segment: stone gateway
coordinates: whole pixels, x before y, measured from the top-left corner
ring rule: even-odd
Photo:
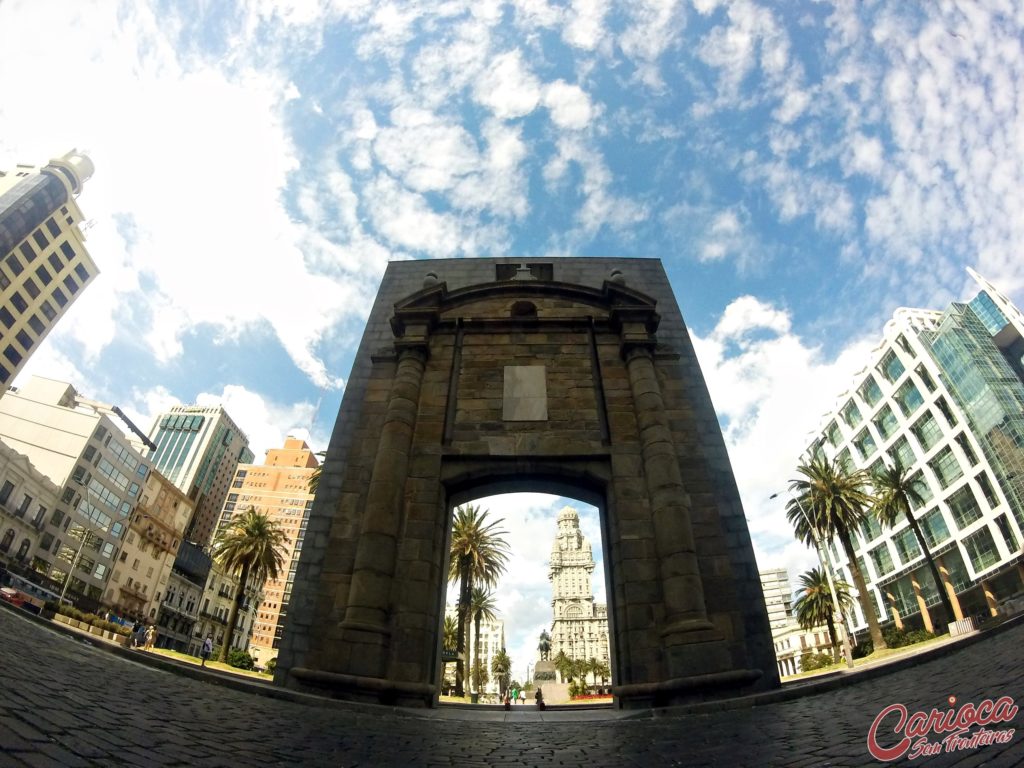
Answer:
[[[452,509],[459,504],[506,491],[546,492],[578,498],[599,508],[605,551],[613,692],[620,707],[655,706],[765,690],[778,685],[771,635],[746,523],[719,426],[687,332],[659,259],[560,258],[551,260],[477,259],[394,262],[388,265],[356,356],[327,454],[289,604],[276,673],[277,683],[348,699],[411,706],[435,705],[442,675],[440,653]]]

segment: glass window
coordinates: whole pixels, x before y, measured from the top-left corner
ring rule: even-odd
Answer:
[[[0,504],[6,505],[15,486],[11,481],[5,480],[2,487],[0,490]]]
[[[45,235],[41,231],[37,230],[33,233],[33,238],[40,250],[44,250],[48,247],[49,243]]]
[[[921,550],[917,538],[912,529],[908,527],[892,538],[900,561],[904,565],[908,564],[921,555]]]
[[[50,520],[50,524],[54,526],[59,526],[64,518],[64,512],[60,510],[54,510]]]
[[[73,295],[77,292],[78,288],[77,284],[71,275],[66,275],[63,280],[63,283],[70,293]]]
[[[942,489],[948,488],[954,482],[963,476],[963,471],[960,465],[950,447],[946,446],[928,463],[940,485]]]
[[[927,452],[938,443],[942,436],[941,428],[930,412],[926,412],[924,416],[919,419],[912,425],[911,430],[914,435],[920,444],[924,452]]]
[[[24,268],[21,262],[13,252],[6,257],[6,263],[12,274],[16,277],[22,273]]]
[[[994,540],[988,527],[986,526],[978,531],[964,538],[962,543],[975,571],[981,571],[993,565],[999,561],[999,554]]]
[[[897,343],[900,347],[909,357],[914,358],[914,352],[907,340],[903,334],[899,334],[896,339]]]
[[[34,314],[29,317],[29,324],[32,329],[38,336],[42,337],[46,330],[44,324],[37,315]]]
[[[0,365],[0,382],[5,382],[10,378],[10,372],[6,368]]]
[[[963,529],[982,517],[982,511],[969,484],[965,484],[951,495],[947,500],[951,514],[958,528]]]
[[[36,257],[36,253],[29,242],[25,241],[20,245],[19,249],[28,264],[29,263],[33,262]]]
[[[60,288],[55,288],[52,295],[54,299],[61,308],[67,305],[67,299],[63,293]]]
[[[835,421],[831,421],[826,429],[826,436],[830,444],[834,447],[838,447],[838,446],[842,440],[842,436]]]
[[[991,484],[986,472],[982,471],[975,478],[984,495],[989,507],[994,508],[999,505],[998,499]]]
[[[887,546],[883,543],[869,552],[873,564],[877,573],[880,577],[885,575],[893,570],[893,564],[891,556]]]
[[[61,231],[59,226],[51,216],[46,222],[47,228],[53,238],[59,237]]]
[[[7,328],[11,328],[15,323],[15,319],[8,309],[5,307],[0,307],[0,320]]]
[[[68,262],[72,261],[76,255],[74,249],[71,244],[65,241],[61,243],[60,248],[63,254]]]
[[[964,433],[961,433],[956,436],[955,440],[963,453],[969,464],[969,465],[973,466],[977,465],[978,461],[977,457],[968,440]]]
[[[899,389],[895,395],[895,399],[904,415],[909,417],[913,413],[923,404],[923,398],[913,381],[908,379]]]
[[[917,459],[910,444],[906,437],[900,437],[894,443],[889,452],[890,455],[894,461],[904,468],[910,468]]]
[[[19,313],[24,313],[28,308],[28,304],[18,291],[14,291],[11,295],[11,303]]]
[[[56,312],[53,308],[51,304],[47,300],[43,300],[40,305],[40,308],[44,315],[47,319],[52,321],[56,316]]]
[[[930,511],[923,517],[919,521],[921,529],[929,548],[933,549],[950,537],[949,531],[940,510],[936,508]]]
[[[39,297],[40,291],[33,279],[29,277],[25,279],[24,285],[25,291],[29,294],[30,298],[35,299]]]
[[[20,353],[11,345],[7,345],[4,351],[4,356],[15,366],[21,363],[22,357]]]
[[[890,349],[887,354],[883,357],[878,367],[879,372],[892,384],[904,373],[905,369],[895,351]]]
[[[48,260],[55,273],[55,274],[59,274],[64,267],[63,263],[60,259],[55,253],[51,253],[48,257]]]
[[[1009,552],[1013,553],[1017,551],[1019,547],[1017,538],[1012,529],[1009,523],[1007,516],[1004,514],[998,516],[995,521],[997,526]]]
[[[33,345],[33,341],[25,330],[19,330],[16,335],[17,340],[21,346],[26,352],[30,351]]]
[[[853,442],[854,446],[860,455],[862,459],[866,459],[875,453],[877,447],[873,439],[868,430],[864,429],[854,438]]]
[[[0,268],[0,290],[4,290],[8,288],[11,284],[11,282],[4,271]]]
[[[886,440],[894,434],[898,428],[897,420],[892,410],[888,405],[884,405],[879,411],[873,422],[881,437]]]
[[[923,364],[919,364],[915,369],[915,372],[929,392],[933,392],[937,389],[934,380],[926,369]]]
[[[940,396],[936,401],[936,406],[942,414],[946,421],[951,426],[956,426],[957,421],[947,402],[944,397]]]
[[[866,541],[872,540],[880,536],[882,532],[877,520],[872,514],[867,514],[861,524],[861,528],[862,538]]]
[[[79,278],[83,283],[87,282],[90,276],[85,266],[81,264],[76,264],[74,269]]]
[[[862,416],[859,409],[853,401],[849,401],[841,411],[840,416],[849,427],[854,428],[862,422]]]
[[[49,285],[52,280],[52,278],[50,274],[44,265],[39,265],[35,271],[37,276],[44,286]]]
[[[918,470],[911,478],[910,481],[918,492],[922,499],[922,503],[919,505],[911,501],[911,505],[915,511],[921,506],[926,505],[933,497],[933,492],[922,471]]]
[[[868,405],[873,407],[882,397],[881,391],[876,381],[872,375],[868,374],[865,380],[859,389],[858,392],[861,397]]]

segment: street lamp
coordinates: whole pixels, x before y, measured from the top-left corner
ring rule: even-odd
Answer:
[[[848,668],[854,668],[852,653],[848,634],[845,627],[844,617],[840,606],[830,563],[826,555],[820,531],[807,514],[799,498],[794,495],[790,495],[808,526],[813,541],[822,567],[826,575],[832,600],[834,613],[838,620],[833,623],[841,637],[845,661]],[[774,493],[768,498],[773,499],[778,497],[780,493]]]

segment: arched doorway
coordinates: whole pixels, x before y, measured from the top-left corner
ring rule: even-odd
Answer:
[[[622,706],[649,706],[771,688],[778,684],[771,637],[750,540],[721,434],[688,335],[660,264],[656,260],[560,259],[553,263],[519,264],[505,258],[390,264],[367,325],[327,454],[299,567],[278,663],[278,682],[352,699],[422,706],[437,702],[438,646],[450,513],[460,501],[527,488],[591,500],[601,511],[613,610],[617,702]]]

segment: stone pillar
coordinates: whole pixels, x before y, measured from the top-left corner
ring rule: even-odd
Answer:
[[[990,614],[993,617],[998,615],[998,605],[991,582],[987,580],[982,580],[981,585]]]
[[[660,581],[665,618],[661,634],[666,644],[669,676],[673,678],[716,671],[726,662],[723,648],[720,660],[708,644],[721,642],[722,638],[707,617],[702,583],[689,513],[689,498],[684,486],[651,351],[653,340],[637,343],[624,342],[623,347],[640,436],[643,469],[650,499],[656,550],[659,558]],[[698,643],[702,648],[691,653],[688,647]]]
[[[945,588],[954,611],[955,620],[960,621],[964,618],[954,587],[949,577],[948,570],[945,566],[942,558],[935,558],[937,567],[942,581],[942,587]]]
[[[361,637],[349,637],[361,645],[378,645],[378,654],[367,649],[359,674],[372,675],[375,667],[383,675],[384,648],[389,634],[389,602],[398,549],[398,541],[410,452],[426,358],[426,344],[399,345],[397,370],[389,398],[367,494],[345,617],[341,625],[346,634],[360,633]]]
[[[929,632],[934,633],[934,627],[916,572],[910,576],[913,589],[921,614],[925,629]]]
[[[897,630],[903,630],[904,627],[902,619],[896,606],[895,596],[891,592],[886,592],[885,595],[889,604],[889,608]]]

